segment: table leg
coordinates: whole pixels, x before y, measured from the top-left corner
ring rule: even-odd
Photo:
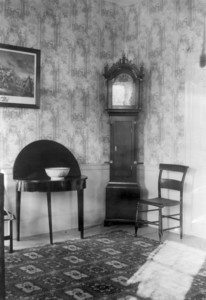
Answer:
[[[21,191],[18,191],[17,189],[16,194],[16,214],[17,226],[16,224],[17,228],[17,241],[20,241],[20,214],[21,198]]]
[[[49,228],[50,240],[50,244],[53,244],[53,240],[52,225],[52,217],[51,202],[51,192],[47,192],[47,196],[48,212]]]
[[[78,202],[78,229],[80,232],[82,240],[84,237],[84,214],[83,203],[84,205],[83,200],[84,196],[83,193],[83,189],[78,191],[77,190]]]

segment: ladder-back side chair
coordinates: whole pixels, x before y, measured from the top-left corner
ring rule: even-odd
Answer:
[[[183,234],[183,193],[185,177],[188,169],[188,166],[173,164],[159,164],[158,191],[158,196],[154,198],[150,199],[141,199],[141,198],[137,200],[137,206],[135,224],[135,236],[137,236],[137,231],[141,223],[142,224],[149,224],[153,225],[158,226],[159,231],[159,241],[161,242],[163,231],[170,230],[178,228],[180,229],[180,237],[182,240]],[[163,228],[163,219],[165,218],[177,221],[177,225],[165,228]],[[168,208],[173,207],[178,205],[178,212],[171,214],[163,214],[163,209],[167,207]],[[148,220],[148,213],[158,211],[158,220],[153,221]],[[171,199],[172,191],[178,191],[179,196],[177,200]],[[147,213],[147,220],[142,220],[141,217],[142,217],[141,213]],[[141,207],[147,207],[142,209]],[[164,194],[162,193],[165,189]],[[177,172],[179,174],[177,177]]]

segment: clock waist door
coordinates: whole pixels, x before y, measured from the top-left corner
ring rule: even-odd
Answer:
[[[136,127],[136,121],[135,117],[117,116],[113,116],[110,121],[111,129],[111,141],[110,146],[111,144],[110,153],[111,160],[110,169],[110,182],[136,182],[137,178],[136,151],[135,139]]]

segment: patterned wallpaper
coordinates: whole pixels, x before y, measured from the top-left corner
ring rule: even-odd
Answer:
[[[106,62],[111,62],[119,57],[122,52],[124,37],[124,13],[123,9],[109,2],[97,0],[0,0],[0,43],[41,49],[41,101],[39,110],[15,108],[0,108],[0,168],[11,168],[18,153],[27,144],[38,139],[53,139],[63,144],[72,151],[80,163],[102,163],[108,159],[109,143],[108,117],[105,111],[105,107],[103,69]]]
[[[185,162],[185,98],[186,70],[189,63],[188,56],[192,54],[198,58],[202,50],[204,18],[206,4],[204,0],[136,0],[133,5],[127,7],[114,4],[108,1],[97,0],[0,0],[0,42],[10,44],[41,49],[41,106],[39,110],[11,108],[0,108],[0,167],[12,167],[15,157],[24,146],[34,140],[41,139],[53,139],[67,146],[75,155],[80,163],[102,163],[109,158],[109,134],[108,117],[104,110],[105,106],[105,92],[104,80],[102,76],[104,64],[116,62],[121,56],[123,51],[135,63],[144,62],[146,73],[143,108],[139,116],[138,142],[140,155],[138,159],[148,164],[156,164],[160,162]]]
[[[126,25],[126,52],[128,56],[136,62],[143,61],[146,69],[145,92],[143,104],[143,110],[140,115],[139,122],[139,145],[140,159],[148,164],[153,165],[163,162],[185,163],[185,154],[186,150],[185,135],[185,113],[189,105],[186,99],[187,72],[193,73],[196,67],[194,61],[198,62],[203,46],[204,22],[204,16],[206,13],[206,1],[202,0],[161,0],[149,1],[139,0],[127,8]],[[189,60],[193,56],[193,61]],[[200,72],[199,66],[197,71]]]

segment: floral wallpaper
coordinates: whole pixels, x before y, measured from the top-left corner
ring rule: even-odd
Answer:
[[[191,74],[195,70],[194,60],[198,62],[203,46],[204,22],[206,10],[206,2],[197,0],[162,0],[148,1],[141,0],[133,2],[135,3],[126,8],[126,41],[125,45],[127,55],[136,62],[142,61],[145,65],[146,74],[145,83],[145,91],[143,105],[143,110],[139,115],[139,150],[140,160],[145,162],[146,164],[155,165],[161,162],[185,163],[186,144],[185,141],[185,113],[189,106],[186,97],[187,75],[188,69]],[[189,59],[193,56],[194,62]]]
[[[26,145],[34,140],[41,139],[52,139],[62,143],[72,151],[80,163],[102,163],[109,158],[109,132],[108,117],[105,111],[105,83],[102,74],[105,63],[111,64],[119,59],[124,51],[127,57],[137,64],[144,62],[146,75],[145,79],[143,109],[138,118],[138,140],[139,160],[152,165],[160,162],[185,162],[185,98],[186,72],[189,63],[188,58],[192,54],[198,58],[202,50],[204,23],[204,17],[206,10],[206,4],[204,0],[134,0],[134,4],[126,6],[115,4],[110,0],[0,0],[0,42],[14,45],[41,49],[41,105],[39,110],[0,107],[0,168],[11,168],[18,153]],[[190,65],[190,72],[194,71]]]
[[[0,0],[0,43],[41,49],[41,91],[40,110],[29,109],[0,107],[0,168],[12,168],[15,159],[20,150],[29,143],[38,139],[53,139],[63,144],[72,151],[80,163],[102,163],[109,158],[109,140],[108,117],[105,111],[104,80],[102,75],[105,62],[111,62],[119,57],[119,53],[122,53],[124,36],[124,13],[123,8],[109,2],[97,0]]]

